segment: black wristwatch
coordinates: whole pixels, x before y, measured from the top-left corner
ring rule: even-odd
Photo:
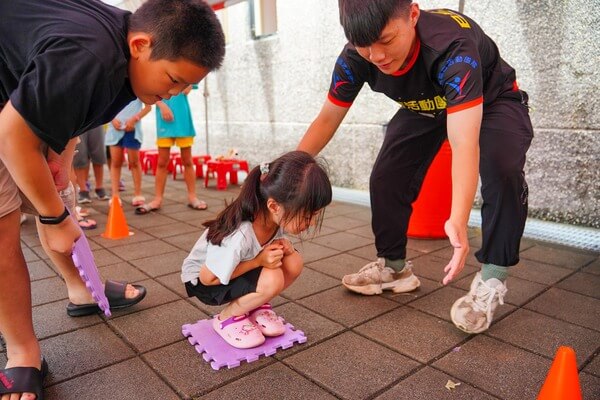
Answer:
[[[56,217],[51,217],[39,215],[38,217],[41,224],[45,224],[54,225],[59,224],[65,220],[70,214],[66,206],[63,212],[60,216]]]

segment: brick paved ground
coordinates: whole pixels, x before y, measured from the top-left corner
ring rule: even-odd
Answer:
[[[600,399],[600,255],[528,240],[522,242],[521,263],[512,270],[506,304],[499,309],[495,323],[486,334],[466,335],[450,323],[449,310],[453,301],[465,293],[478,267],[472,251],[460,280],[447,287],[440,285],[443,267],[451,252],[447,241],[409,240],[409,256],[423,285],[412,294],[365,297],[348,292],[339,284],[342,275],[356,271],[375,256],[369,208],[335,202],[328,210],[320,235],[298,244],[307,265],[299,280],[274,301],[275,310],[307,335],[308,342],[232,370],[213,371],[181,334],[181,325],[205,318],[218,310],[186,297],[179,279],[180,264],[198,238],[202,221],[222,209],[225,199],[234,197],[239,189],[230,187],[227,191],[198,190],[209,205],[209,212],[187,209],[183,182],[169,180],[167,198],[160,212],[138,217],[129,204],[124,205],[127,221],[135,236],[119,241],[102,239],[108,205],[95,200],[92,207],[100,228],[87,232],[102,276],[146,285],[149,296],[139,305],[114,314],[109,320],[96,315],[77,319],[66,317],[66,290],[40,246],[31,219],[23,226],[22,241],[32,280],[35,328],[51,370],[47,380],[46,400],[97,399],[312,399],[534,399],[545,377],[558,345],[571,345],[576,351],[584,399]],[[145,193],[151,199],[153,177],[144,177]],[[472,229],[470,242],[477,249],[481,236]],[[462,384],[452,391],[444,388],[449,379]],[[0,342],[0,366],[7,358]],[[130,192],[124,192],[123,201],[130,201]]]

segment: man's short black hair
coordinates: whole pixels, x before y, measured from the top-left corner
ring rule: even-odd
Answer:
[[[344,30],[345,35],[349,42],[356,46],[363,47],[368,47],[378,40],[384,28],[391,18],[395,18],[408,15],[412,0],[339,0],[339,4],[340,22]]]
[[[199,66],[213,70],[220,67],[225,53],[225,41],[222,28],[214,12],[208,4],[201,0],[148,0],[130,16],[129,27],[129,32],[143,32],[152,35],[152,48],[151,59],[155,60],[162,59],[173,61],[180,59],[185,59]]]

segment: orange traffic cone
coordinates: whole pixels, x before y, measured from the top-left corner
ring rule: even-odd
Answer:
[[[582,400],[575,353],[573,349],[562,345],[558,350],[555,357],[544,384],[538,396],[537,400]]]
[[[134,234],[129,230],[121,204],[118,196],[113,196],[112,198],[108,216],[107,226],[105,232],[101,236],[105,238],[112,239],[121,239]]]

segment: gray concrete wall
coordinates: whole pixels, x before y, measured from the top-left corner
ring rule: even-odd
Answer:
[[[600,228],[600,84],[598,69],[600,62],[600,0],[502,0],[496,1],[466,0],[464,12],[476,20],[497,43],[504,58],[516,68],[519,85],[530,94],[535,135],[526,167],[530,189],[530,216],[543,219]],[[219,155],[234,147],[253,164],[274,158],[281,153],[293,149],[325,100],[333,64],[345,41],[338,22],[337,0],[278,0],[278,34],[259,40],[251,39],[248,3],[241,3],[228,9],[225,23],[229,39],[224,67],[207,77],[210,153]],[[397,105],[383,96],[374,94],[367,87],[360,95],[337,134],[322,154],[329,162],[334,185],[349,188],[367,190],[369,173],[382,140],[383,126],[397,109]],[[197,129],[202,137],[205,130],[204,99],[201,88],[190,95]],[[458,8],[459,1],[420,1],[421,8]],[[196,145],[199,152],[205,151],[205,140],[199,140]],[[152,125],[147,119],[148,140],[152,141]]]

